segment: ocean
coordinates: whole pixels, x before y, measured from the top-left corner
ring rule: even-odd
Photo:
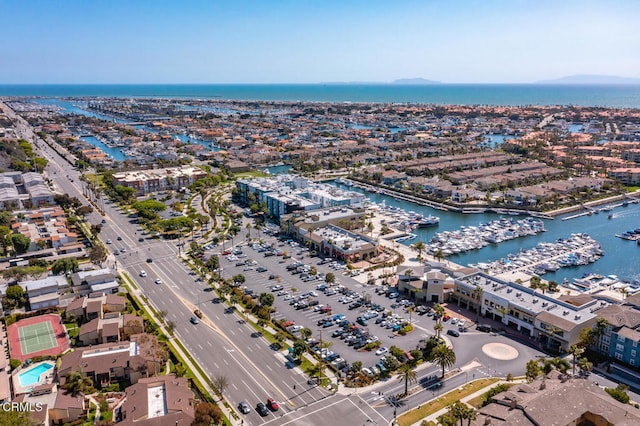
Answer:
[[[97,84],[79,85],[0,85],[0,96],[75,97],[144,97],[274,101],[341,102],[409,103],[446,105],[450,104],[473,105],[511,105],[515,106],[534,105],[560,105],[597,106],[621,108],[640,108],[640,85],[601,85],[479,84],[400,85],[388,84],[259,84],[161,85],[157,84],[147,85],[101,85]]]

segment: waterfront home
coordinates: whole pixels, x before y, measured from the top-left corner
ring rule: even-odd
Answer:
[[[640,185],[640,167],[627,167],[625,168],[619,168],[613,169],[608,171],[608,175],[613,178],[618,180],[622,183],[626,185]]]

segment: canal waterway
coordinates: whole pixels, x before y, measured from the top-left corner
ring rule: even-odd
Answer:
[[[38,99],[34,102],[45,105],[52,105],[60,108],[61,112],[67,114],[76,114],[124,124],[128,123],[131,121],[120,118],[95,112],[88,109],[86,102],[75,102],[62,100],[62,99],[53,98],[51,99]],[[121,148],[114,147],[110,147],[92,136],[86,137],[81,137],[81,139],[98,148],[117,161],[123,161],[130,157],[125,154]],[[199,144],[212,151],[220,151],[220,148],[211,142],[196,139],[182,133],[176,133],[171,135],[184,143]],[[134,125],[135,128],[152,133],[160,133],[160,130],[144,125]]]
[[[620,279],[640,280],[640,246],[633,241],[628,241],[615,237],[615,234],[640,228],[640,204],[631,204],[626,207],[618,207],[613,210],[613,218],[609,219],[606,212],[563,221],[558,217],[552,220],[543,220],[547,231],[536,235],[523,237],[497,244],[492,244],[482,249],[447,257],[453,262],[464,265],[486,262],[506,257],[510,253],[514,253],[535,247],[539,242],[552,242],[560,238],[566,239],[572,233],[587,233],[602,245],[605,255],[593,264],[562,269],[543,275],[544,279],[562,282],[565,277],[570,281],[587,273],[598,273],[604,275],[617,275]],[[439,227],[419,228],[411,232],[417,235],[416,239],[404,242],[407,246],[421,240],[427,244],[435,233],[447,230],[452,231],[464,226],[473,226],[496,219],[502,216],[494,213],[468,214],[438,210],[381,194],[369,192],[361,189],[355,189],[333,183],[337,186],[366,194],[371,201],[380,204],[384,201],[387,206],[399,207],[407,211],[414,211],[426,215],[430,214],[440,217]]]

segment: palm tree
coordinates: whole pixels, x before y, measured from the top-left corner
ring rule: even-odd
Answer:
[[[540,277],[534,276],[530,279],[530,288],[534,289],[534,290],[540,287],[541,281]]]
[[[439,249],[434,253],[434,257],[441,262],[445,257],[445,256],[444,252],[440,249]]]
[[[440,335],[444,327],[443,326],[440,322],[436,322],[436,323],[434,326],[434,330],[436,333],[436,338],[439,339],[440,339]]]
[[[66,381],[63,388],[71,392],[74,396],[80,393],[85,393],[85,392],[93,389],[93,383],[91,379],[85,376],[81,372],[73,371],[66,376]]]
[[[422,260],[422,253],[426,248],[426,246],[424,242],[423,241],[419,241],[414,244],[414,248],[418,251],[418,259],[421,260]]]
[[[436,364],[440,365],[442,369],[442,377],[444,380],[445,372],[445,368],[455,365],[456,360],[456,356],[454,350],[444,344],[440,344],[433,350],[431,355],[432,361]]]
[[[412,315],[411,315],[414,310],[415,312],[415,307],[413,306],[408,306],[406,309],[406,310],[409,314],[409,323],[411,326],[412,322]]]
[[[308,339],[312,334],[312,330],[306,327],[302,329],[301,328],[300,333],[303,339]]]
[[[434,315],[436,322],[440,323],[445,314],[445,308],[441,305],[437,303],[433,306]]]
[[[578,357],[583,353],[585,349],[582,347],[575,345],[571,345],[568,351],[568,353],[572,355],[572,375],[575,376],[576,362]]]
[[[585,374],[591,371],[593,367],[593,363],[592,363],[585,357],[584,357],[579,360],[577,364],[580,369],[584,375]]]
[[[404,395],[406,396],[408,393],[408,384],[417,382],[417,376],[413,368],[410,364],[403,364],[398,370],[398,380],[404,380],[405,388]]]

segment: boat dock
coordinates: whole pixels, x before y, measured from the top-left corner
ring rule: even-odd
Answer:
[[[511,254],[504,258],[488,263],[479,263],[475,265],[470,265],[478,268],[489,274],[510,276],[517,273],[524,273],[530,276],[537,275],[543,275],[548,272],[552,272],[564,267],[584,265],[595,262],[604,254],[599,243],[586,234],[573,234],[567,239],[560,239],[553,243],[541,243],[531,249],[522,251],[516,254]]]

